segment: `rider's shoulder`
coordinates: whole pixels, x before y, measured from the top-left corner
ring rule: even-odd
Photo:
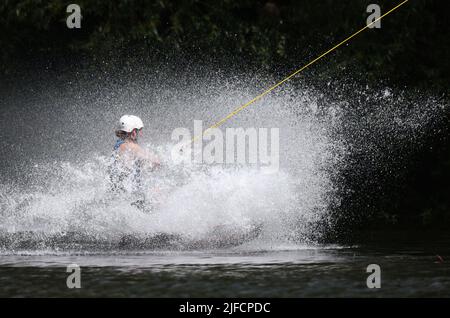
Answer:
[[[119,148],[121,152],[122,151],[133,151],[131,152],[139,151],[141,148],[138,144],[126,142],[122,144],[121,144]]]

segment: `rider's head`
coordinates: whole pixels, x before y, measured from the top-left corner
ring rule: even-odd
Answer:
[[[132,115],[125,115],[120,118],[119,122],[118,127],[116,130],[116,136],[122,139],[126,139],[128,138],[134,141],[137,141],[138,135],[139,137],[142,133],[142,129],[144,126],[142,121],[139,117]]]

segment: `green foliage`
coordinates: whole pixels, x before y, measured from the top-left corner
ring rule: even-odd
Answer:
[[[277,65],[288,64],[293,68],[305,62],[305,58],[315,56],[363,26],[367,17],[366,8],[371,1],[337,1],[325,0],[313,1],[299,0],[259,1],[243,0],[239,1],[175,0],[146,1],[140,0],[106,1],[81,0],[76,2],[82,7],[82,30],[68,30],[65,25],[67,2],[56,0],[43,1],[29,0],[5,0],[0,4],[1,50],[2,69],[12,71],[15,66],[14,61],[20,56],[29,56],[43,54],[62,54],[75,51],[83,51],[91,54],[107,52],[133,46],[183,51],[195,49],[198,54],[208,55],[238,55],[244,60],[269,68]],[[418,0],[410,2],[383,20],[381,30],[370,30],[354,39],[348,47],[342,49],[342,64],[356,65],[372,79],[383,77],[418,86],[448,88],[450,72],[447,53],[450,46],[446,16],[450,9],[447,1],[431,0]],[[393,1],[379,1],[383,12],[394,6]]]

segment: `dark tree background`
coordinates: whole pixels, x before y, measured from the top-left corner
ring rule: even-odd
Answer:
[[[69,1],[3,0],[0,4],[0,70],[4,83],[17,83],[23,74],[39,70],[44,67],[57,70],[63,65],[80,60],[94,62],[108,57],[115,61],[130,63],[134,58],[145,61],[146,57],[187,56],[195,63],[210,63],[218,65],[231,65],[235,62],[249,69],[263,69],[279,78],[340,41],[363,26],[367,18],[366,7],[371,3],[379,4],[383,13],[398,3],[393,1],[325,0],[242,0],[238,1],[174,0],[147,1],[143,0],[99,1],[76,0],[82,10],[82,28],[70,30],[65,26]],[[450,13],[450,2],[443,0],[410,0],[407,4],[381,21],[382,29],[365,32],[340,49],[325,63],[319,63],[313,70],[317,80],[349,69],[373,84],[381,79],[388,85],[410,90],[419,89],[447,100],[450,81],[450,25],[447,18]],[[414,159],[402,177],[403,186],[388,194],[375,191],[383,182],[390,182],[385,174],[373,183],[364,181],[368,176],[348,177],[348,186],[358,190],[350,197],[346,197],[348,209],[358,210],[362,207],[354,202],[370,202],[376,226],[425,228],[450,227],[450,164],[449,117],[447,112],[442,124],[427,142],[427,146],[414,153]],[[354,196],[359,196],[360,200],[354,200]]]

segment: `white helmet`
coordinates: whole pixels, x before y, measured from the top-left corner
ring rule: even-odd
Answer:
[[[130,133],[135,129],[142,129],[144,126],[142,121],[139,117],[132,115],[125,115],[120,118],[118,130]]]

